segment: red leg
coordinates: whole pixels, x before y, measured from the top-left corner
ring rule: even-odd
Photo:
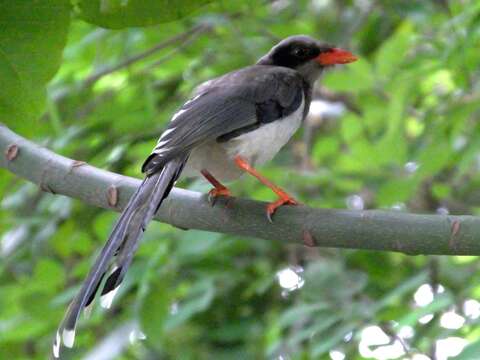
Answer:
[[[247,162],[246,160],[239,156],[235,156],[235,161],[236,165],[243,170],[254,176],[261,182],[268,187],[275,193],[277,194],[279,198],[277,201],[270,203],[267,207],[267,216],[270,221],[272,221],[272,216],[278,207],[285,205],[298,205],[298,202],[291,196],[282,189],[274,184],[262,175]]]
[[[215,187],[209,191],[209,200],[212,204],[213,205],[214,204],[217,197],[222,196],[231,196],[231,193],[229,189],[221,183],[209,172],[205,169],[203,169],[202,171],[201,169],[201,174]]]

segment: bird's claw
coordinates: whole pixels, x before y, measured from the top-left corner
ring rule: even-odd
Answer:
[[[270,223],[273,223],[272,217],[276,210],[280,207],[286,205],[299,205],[299,202],[292,197],[288,195],[284,195],[286,196],[281,196],[278,200],[267,205],[266,212],[267,219],[268,219]]]
[[[231,193],[229,189],[225,187],[221,188],[214,188],[209,191],[208,196],[208,200],[212,207],[213,205],[214,207],[217,198],[221,196],[230,197],[231,195]]]

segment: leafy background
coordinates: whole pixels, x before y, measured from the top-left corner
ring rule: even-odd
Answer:
[[[355,209],[384,208],[401,211],[447,214],[480,214],[480,70],[480,2],[473,0],[376,1],[372,0],[190,1],[78,0],[4,1],[0,2],[0,119],[15,131],[66,156],[127,175],[140,176],[139,167],[169,119],[197,83],[254,62],[280,38],[293,34],[304,33],[353,50],[362,60],[327,74],[318,88],[306,126],[263,172],[311,206]],[[480,264],[475,257],[407,256],[395,253],[285,247],[273,242],[194,231],[182,231],[157,223],[151,224],[111,312],[95,307],[90,319],[82,321],[74,349],[67,352],[65,358],[100,359],[414,359],[480,359]],[[87,272],[93,258],[105,240],[116,215],[61,196],[50,195],[2,170],[0,178],[1,209],[0,214],[0,359],[44,359],[50,353],[52,337],[66,307]],[[235,195],[267,200],[274,197],[253,179],[245,178],[232,185]],[[208,190],[206,183],[194,181],[179,185],[204,192]]]

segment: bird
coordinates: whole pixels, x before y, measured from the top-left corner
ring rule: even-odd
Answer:
[[[271,160],[288,141],[301,125],[309,111],[314,83],[326,69],[334,65],[350,63],[358,59],[350,52],[322,42],[306,35],[294,35],[281,40],[253,65],[230,72],[199,85],[193,92],[192,96],[172,117],[153,150],[142,165],[144,179],[131,197],[115,224],[106,243],[91,269],[81,288],[70,304],[56,333],[53,345],[53,357],[59,358],[62,345],[71,349],[74,343],[76,326],[82,311],[90,308],[102,284],[100,303],[102,307],[109,308],[130,264],[145,229],[182,173],[186,176],[202,176],[214,186],[207,196],[212,201],[221,196],[232,196],[225,183],[235,180],[245,173],[252,175],[269,188],[278,196],[277,200],[267,205],[266,215],[270,221],[277,208],[284,205],[294,205],[299,204],[293,197],[258,172],[257,167]]]

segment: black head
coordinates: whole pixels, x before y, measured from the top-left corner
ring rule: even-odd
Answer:
[[[323,68],[337,64],[344,64],[355,61],[357,58],[349,52],[320,42],[306,35],[291,36],[283,40],[276,45],[264,56],[256,64],[265,65],[281,66],[294,69],[298,71],[308,78],[312,77],[316,78]]]

